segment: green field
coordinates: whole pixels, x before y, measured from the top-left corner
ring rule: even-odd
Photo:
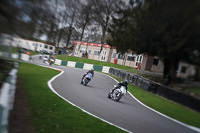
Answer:
[[[68,103],[59,97],[55,94],[48,88],[47,83],[51,78],[59,73],[58,71],[30,64],[24,63],[20,63],[20,66],[18,76],[22,79],[23,85],[26,91],[28,99],[28,103],[31,114],[31,118],[36,128],[36,132],[41,133],[82,133],[107,132],[121,133],[125,132],[120,129],[110,125],[100,120],[89,115],[77,108]]]
[[[21,48],[21,52],[26,53],[24,52],[29,52],[31,56],[32,55],[35,55],[40,54],[38,52],[29,50],[25,51],[27,50],[22,50]],[[12,53],[18,53],[18,48],[16,47],[12,47]]]

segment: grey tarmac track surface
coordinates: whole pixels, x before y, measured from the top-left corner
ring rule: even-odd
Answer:
[[[196,131],[190,129],[177,123],[158,114],[154,112],[143,106],[139,103],[127,93],[118,103],[106,97],[111,87],[112,88],[114,84],[117,84],[115,80],[107,76],[97,72],[95,72],[94,77],[88,84],[89,85],[85,86],[80,83],[82,76],[87,70],[62,66],[57,66],[53,65],[53,67],[61,69],[65,72],[62,75],[58,77],[52,82],[52,86],[56,92],[69,101],[83,109],[107,121],[134,133],[196,133]],[[40,64],[44,65],[41,60],[34,59],[34,63]]]

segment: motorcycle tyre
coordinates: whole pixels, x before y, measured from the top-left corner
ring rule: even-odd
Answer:
[[[118,102],[122,97],[122,94],[120,94],[120,96],[116,99],[114,100]]]
[[[88,82],[85,78],[84,85],[86,86]]]

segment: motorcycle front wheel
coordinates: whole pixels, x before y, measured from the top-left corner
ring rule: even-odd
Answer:
[[[85,78],[84,85],[86,86],[89,81],[86,79]]]
[[[118,102],[121,98],[123,95],[120,93],[118,97],[117,95],[115,101],[117,101]]]

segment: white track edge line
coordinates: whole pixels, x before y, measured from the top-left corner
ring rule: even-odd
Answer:
[[[132,132],[125,129],[116,125],[101,118],[85,110],[71,102],[60,95],[54,90],[51,84],[52,80],[53,81],[58,77],[64,73],[64,71],[63,70],[51,67],[39,65],[40,66],[50,68],[57,70],[60,70],[62,72],[60,73],[52,78],[52,79],[49,80],[48,83],[49,88],[57,95],[61,98],[69,103],[74,106],[78,108],[84,112],[90,115],[103,121],[118,128],[127,132],[132,133]]]
[[[151,110],[156,113],[157,113],[162,116],[171,120],[181,125],[191,129],[200,133],[200,128],[195,127],[184,123],[170,117],[166,115],[155,110],[144,104],[135,97],[128,91],[129,94],[138,102],[145,107]],[[107,75],[103,73],[100,74],[103,74],[113,79],[118,83],[119,83],[117,80],[109,75]]]

